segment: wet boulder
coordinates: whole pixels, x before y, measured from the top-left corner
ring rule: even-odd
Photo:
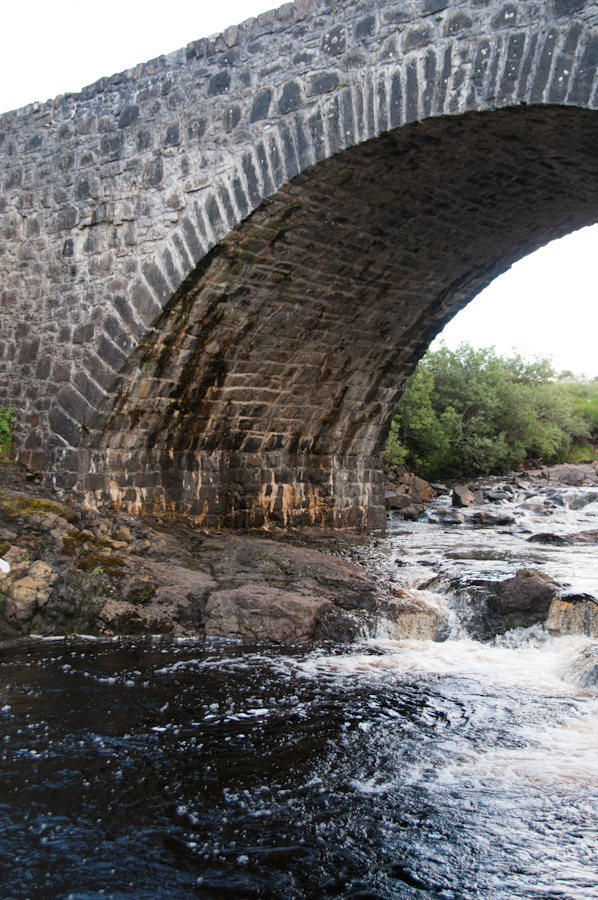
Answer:
[[[561,585],[547,574],[534,569],[525,568],[518,571],[515,576],[504,581],[495,583],[494,595],[490,600],[490,605],[492,609],[502,615],[514,613],[526,613],[545,617],[548,613],[552,601],[561,589]]]
[[[474,524],[489,527],[498,527],[516,524],[516,519],[512,514],[505,512],[483,510],[479,510],[470,517],[469,521]]]
[[[452,498],[452,506],[458,508],[469,507],[476,504],[476,498],[473,492],[465,486],[459,485],[455,485],[453,489]]]
[[[598,645],[593,644],[585,648],[574,661],[565,675],[567,680],[583,688],[594,688],[598,687]]]
[[[265,641],[286,644],[309,641],[314,638],[318,620],[323,614],[332,612],[330,601],[312,594],[287,591],[256,583],[229,590],[218,590],[211,595],[206,606],[206,634],[223,637],[231,637],[254,641]]]
[[[583,593],[581,594],[565,594],[552,600],[545,626],[550,633],[558,636],[575,634],[598,638],[598,598]]]

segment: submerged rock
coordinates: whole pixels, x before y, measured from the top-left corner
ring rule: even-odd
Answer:
[[[585,648],[571,666],[565,676],[567,680],[583,688],[594,688],[598,687],[598,645],[594,644]]]

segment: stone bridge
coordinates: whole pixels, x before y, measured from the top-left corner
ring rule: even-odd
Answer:
[[[0,330],[1,404],[17,407],[17,455],[62,490],[76,490],[91,503],[183,514],[208,528],[283,525],[377,526],[385,523],[379,456],[404,382],[432,339],[458,310],[510,264],[556,237],[598,220],[598,3],[570,0],[297,0],[214,36],[68,95],[6,114],[0,118]]]

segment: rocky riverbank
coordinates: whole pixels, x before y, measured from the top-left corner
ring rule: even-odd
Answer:
[[[184,521],[150,516],[140,518],[97,513],[69,500],[61,502],[37,483],[34,476],[16,464],[0,464],[0,555],[10,564],[10,572],[0,576],[0,636],[84,634],[169,634],[175,636],[218,636],[286,644],[311,641],[350,642],[369,635],[441,641],[455,631],[454,611],[469,635],[485,641],[512,629],[540,624],[553,634],[583,634],[598,638],[598,599],[591,593],[572,590],[534,566],[534,549],[505,579],[478,579],[469,573],[449,577],[444,563],[426,563],[437,570],[421,569],[406,579],[398,578],[384,565],[385,543],[368,535],[320,530],[242,534],[210,533],[185,525]],[[472,533],[487,529],[541,546],[586,545],[598,542],[598,530],[564,531],[548,527],[553,511],[589,508],[598,501],[598,473],[594,467],[557,467],[561,482],[552,481],[550,470],[488,484],[456,485],[451,492],[443,485],[432,485],[404,471],[391,482],[390,517],[438,527],[447,534],[457,525]],[[532,522],[543,523],[536,531],[527,526]]]
[[[26,634],[49,635],[74,633],[95,635],[134,634],[212,635],[286,643],[311,640],[352,641],[379,615],[393,615],[371,572],[339,555],[353,543],[371,544],[370,537],[319,531],[262,536],[204,532],[157,517],[138,518],[103,514],[84,508],[73,501],[61,502],[39,486],[26,470],[14,464],[0,464],[0,554],[11,566],[10,572],[0,578],[0,631],[5,638]]]

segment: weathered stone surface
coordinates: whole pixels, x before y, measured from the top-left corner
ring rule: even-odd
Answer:
[[[317,596],[292,592],[257,584],[250,584],[239,588],[215,592],[211,596],[206,607],[206,633],[210,635],[241,638],[253,641],[272,641],[278,643],[304,642],[313,639],[319,615],[330,610],[330,601]]]
[[[561,585],[556,581],[546,574],[534,569],[521,569],[512,577],[496,584],[494,596],[490,601],[491,608],[502,615],[519,612],[528,613],[541,616],[547,614],[553,600],[561,589]]]
[[[552,601],[545,627],[551,633],[557,635],[579,634],[598,639],[598,599],[583,595],[565,595]]]
[[[472,506],[476,504],[476,498],[473,492],[465,486],[457,485],[453,487],[452,498],[452,503],[453,507],[460,508]]]
[[[507,512],[500,512],[484,510],[479,510],[470,517],[470,521],[475,524],[490,527],[497,527],[515,524],[516,520],[514,516]]]
[[[598,22],[592,4],[569,10],[564,3],[433,3],[359,0],[334,6],[319,0],[299,0],[224,32],[68,95],[0,117],[0,234],[0,403],[18,407],[17,453],[66,491],[74,486],[93,504],[112,504],[127,511],[176,510],[207,526],[317,525],[348,526],[384,525],[385,517],[380,455],[394,406],[418,358],[448,319],[508,265],[547,241],[598,219],[593,156],[586,150],[598,141],[596,77]]]

